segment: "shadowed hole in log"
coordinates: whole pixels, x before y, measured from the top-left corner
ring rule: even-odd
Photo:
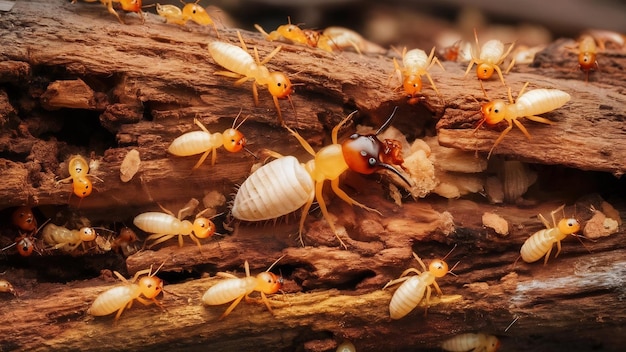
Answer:
[[[35,253],[28,257],[23,257],[17,254],[6,256],[13,267],[33,270],[36,274],[38,282],[61,283],[65,283],[77,280],[82,280],[99,277],[103,268],[117,271],[125,275],[126,271],[124,262],[115,254],[82,255],[78,256],[59,254],[41,256]]]
[[[45,137],[56,137],[59,141],[64,142],[70,145],[75,146],[87,147],[89,151],[93,151],[97,154],[101,154],[108,149],[116,146],[115,136],[107,130],[100,124],[99,113],[82,110],[69,110],[63,109],[60,113],[63,122],[61,128],[57,133]]]

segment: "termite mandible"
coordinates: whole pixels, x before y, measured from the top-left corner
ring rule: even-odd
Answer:
[[[348,248],[338,234],[328,212],[322,193],[324,182],[330,179],[332,191],[348,204],[358,206],[369,211],[377,211],[356,201],[339,188],[339,176],[349,169],[362,174],[370,174],[383,169],[392,171],[410,185],[409,181],[395,168],[387,163],[403,159],[397,158],[398,150],[379,140],[376,136],[388,126],[395,113],[396,109],[376,133],[364,135],[354,134],[339,145],[337,135],[339,130],[356,112],[351,113],[332,129],[332,144],[324,147],[317,152],[296,132],[287,128],[313,158],[303,165],[293,156],[282,156],[276,153],[277,159],[261,167],[248,177],[240,187],[235,197],[231,211],[235,219],[247,221],[259,221],[277,218],[302,208],[302,214],[299,226],[299,240],[304,247],[302,236],[305,219],[313,201],[317,201],[324,217],[342,246]]]
[[[255,105],[258,105],[258,96],[257,85],[262,86],[267,86],[269,91],[272,96],[278,115],[279,124],[284,125],[279,103],[277,98],[287,98],[290,102],[295,114],[295,108],[290,96],[293,91],[293,87],[288,77],[283,72],[270,72],[265,65],[272,58],[283,48],[279,46],[270,53],[265,59],[261,61],[256,47],[254,47],[254,58],[248,53],[246,45],[239,31],[237,32],[242,47],[239,47],[225,42],[215,41],[209,43],[208,50],[216,63],[229,71],[217,71],[215,74],[233,78],[236,78],[235,85],[239,85],[249,80],[252,80],[253,94]]]

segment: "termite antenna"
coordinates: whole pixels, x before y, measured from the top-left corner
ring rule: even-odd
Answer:
[[[455,244],[451,250],[441,259],[444,260],[445,260],[454,250],[457,246],[457,244]],[[455,266],[456,268],[456,263]],[[458,262],[457,263],[458,265]]]
[[[394,109],[391,114],[385,122],[375,133],[375,135],[378,135],[383,131],[390,125],[395,114],[397,112],[398,106],[395,106]]]
[[[235,125],[242,112],[243,108],[240,108],[240,110],[238,114],[233,121],[233,123],[232,128],[238,130],[241,125],[246,121],[248,117],[244,118],[243,121],[241,121],[236,127]]]
[[[458,265],[460,262],[461,261],[457,261],[453,266],[453,267],[448,270],[448,274],[450,274],[456,277],[458,277],[453,271]]]
[[[270,272],[268,271],[272,269],[271,268],[275,265],[282,259],[287,255],[285,254],[280,257],[274,262],[270,265],[266,271],[266,272]]]
[[[165,259],[162,264],[158,267],[154,273],[149,273],[150,278],[151,277],[155,276],[164,265],[166,263],[167,259]],[[151,264],[150,271],[151,272],[152,270],[152,266]]]

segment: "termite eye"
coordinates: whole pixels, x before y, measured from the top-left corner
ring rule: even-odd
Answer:
[[[498,112],[499,114],[499,109],[494,109],[493,112],[497,114]]]
[[[372,157],[368,159],[368,162],[370,166],[374,167],[377,164],[378,160]]]

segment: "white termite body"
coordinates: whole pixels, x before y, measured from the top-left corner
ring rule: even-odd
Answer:
[[[554,215],[557,212],[562,210],[565,206],[562,206],[551,212],[553,224],[551,226],[544,217],[539,213],[539,217],[546,227],[546,228],[536,232],[524,242],[521,248],[520,254],[523,260],[528,263],[534,262],[545,256],[544,265],[547,263],[554,244],[557,243],[557,252],[555,258],[561,252],[561,241],[569,235],[576,233],[580,230],[580,224],[576,219],[572,218],[561,219],[557,225]]]
[[[557,89],[536,89],[526,92],[517,98],[514,104],[508,104],[506,108],[507,110],[507,117],[512,119],[520,117],[539,115],[559,108],[569,101],[572,97],[567,93]]]
[[[189,156],[205,152],[205,151],[215,149],[221,147],[223,144],[223,138],[222,133],[218,132],[214,133],[208,133],[204,131],[193,131],[184,134],[174,139],[168,148],[169,153],[179,156]]]
[[[492,335],[488,335],[481,333],[464,333],[453,337],[443,342],[441,346],[443,350],[454,352],[463,352],[467,351],[480,352],[495,352],[500,347],[500,343],[497,337]]]
[[[88,227],[84,227],[79,230],[70,230],[64,227],[50,223],[45,226],[42,231],[42,240],[49,245],[53,246],[53,249],[60,249],[69,252],[75,249],[84,242],[95,240],[97,235],[95,229]]]

